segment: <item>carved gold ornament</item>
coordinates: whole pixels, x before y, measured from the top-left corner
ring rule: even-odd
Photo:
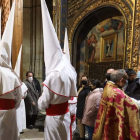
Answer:
[[[112,6],[118,9],[122,14],[125,20],[125,42],[124,61],[124,68],[132,68],[135,70],[137,70],[138,66],[138,56],[139,52],[138,49],[140,42],[139,43],[140,37],[140,1],[138,0],[97,0],[91,1],[93,0],[88,0],[82,8],[78,10],[78,12],[73,16],[75,17],[70,18],[68,23],[69,31],[69,39],[70,47],[72,47],[73,42],[73,38],[76,30],[82,20],[94,11],[100,8],[107,6]],[[134,49],[135,48],[137,49]]]

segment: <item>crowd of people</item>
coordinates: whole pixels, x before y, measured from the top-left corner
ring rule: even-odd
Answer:
[[[38,110],[46,110],[46,115],[44,123],[44,136],[45,140],[72,140],[73,135],[76,128],[76,117],[79,130],[80,140],[85,140],[85,130],[87,128],[89,140],[140,140],[140,123],[139,119],[140,93],[140,80],[137,76],[136,72],[132,69],[117,69],[119,70],[111,69],[107,70],[105,82],[103,83],[98,79],[90,79],[85,75],[82,76],[80,86],[77,91],[76,83],[77,81],[77,74],[70,61],[70,57],[67,56],[69,52],[63,53],[60,46],[58,39],[49,14],[45,0],[41,0],[42,18],[43,26],[44,48],[45,76],[45,80],[43,83],[42,93],[38,80],[34,76],[33,72],[29,71],[26,74],[26,79],[23,83],[20,79],[20,61],[18,61],[17,69],[13,70],[11,64],[11,55],[13,28],[15,5],[15,0],[13,3],[11,10],[3,36],[0,42],[0,140],[20,140],[20,132],[26,128],[25,123],[28,129],[32,129],[37,126],[35,125],[38,113]]]
[[[112,68],[108,69],[105,75],[106,77],[105,81],[102,83],[97,79],[90,79],[85,75],[82,76],[81,80],[81,84],[78,91],[77,110],[76,115],[79,131],[80,136],[80,140],[85,140],[85,129],[87,129],[88,135],[88,139],[91,140],[108,140],[106,139],[115,140],[132,139],[139,140],[140,138],[139,112],[140,101],[140,79],[136,73],[133,69],[124,69],[126,70],[120,69],[116,70]]]
[[[111,108],[113,111],[111,116],[114,120],[110,126],[108,134],[102,133],[100,137],[105,138],[103,137],[110,138],[115,137],[118,139],[123,136],[127,138],[124,133],[131,133],[130,128],[130,123],[134,123],[128,120],[127,124],[124,124],[126,128],[122,128],[124,132],[116,136],[115,133],[119,133],[119,130],[115,129],[118,132],[111,132],[111,128],[114,129],[114,127],[121,127],[120,120],[123,124],[127,122],[119,118],[123,116],[118,116],[122,113],[127,113],[125,120],[129,118],[133,119],[129,113],[134,110],[130,110],[128,113],[126,108],[125,111],[127,112],[122,112],[121,108],[125,108],[124,104],[128,104],[132,106],[136,111],[133,115],[138,116],[139,107],[140,103],[139,104],[140,96],[140,79],[136,73],[133,69],[117,70],[112,68],[108,69],[105,75],[106,77],[105,81],[102,84],[101,81],[97,79],[88,79],[87,75],[82,75],[80,85],[78,89],[78,98],[74,97],[69,100],[69,108],[71,116],[71,127],[70,131],[71,135],[71,140],[73,133],[76,129],[76,121],[79,129],[80,140],[85,140],[85,129],[88,133],[88,140],[92,140],[93,136],[99,140],[99,136],[96,136],[98,133],[99,121],[96,125],[96,120],[102,121],[102,125],[105,124],[106,119],[110,119],[107,110],[110,104]],[[27,94],[24,100],[26,109],[26,120],[27,128],[31,129],[35,127],[35,122],[37,117],[38,111],[38,98],[40,103],[45,100],[43,104],[46,106],[39,106],[40,109],[45,109],[48,103],[44,97],[39,98],[41,94],[41,91],[36,89],[38,88],[41,89],[38,80],[33,76],[33,72],[29,71],[26,74],[26,79],[25,83],[28,89]],[[99,112],[101,110],[103,114],[103,110],[102,104],[104,104],[106,112],[104,112],[104,121],[99,116],[103,115]],[[102,126],[102,130],[99,131],[105,132],[105,126]],[[127,103],[123,102],[121,104],[121,100],[125,101],[126,100],[130,100]],[[120,114],[116,114],[119,108],[120,110]],[[137,122],[139,126],[139,120],[133,120]],[[118,109],[116,104],[120,104]],[[116,126],[118,124],[112,124],[115,122],[119,124]],[[73,124],[73,129],[71,128]],[[112,98],[111,100],[108,98]],[[138,119],[138,117],[135,118]],[[77,117],[77,122],[76,120]],[[94,135],[95,132],[95,136]]]

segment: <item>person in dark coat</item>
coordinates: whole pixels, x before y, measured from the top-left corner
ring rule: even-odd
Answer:
[[[107,82],[111,80],[110,77],[111,73],[116,70],[112,68],[111,68],[109,69],[108,69],[105,75],[106,77],[105,82],[103,84],[103,89],[105,87]]]
[[[128,84],[125,90],[125,93],[129,96],[137,100],[140,100],[140,79],[135,77],[137,77],[137,76],[136,72],[132,69],[126,69],[126,72],[128,76]]]
[[[33,73],[33,80],[38,94],[38,98],[39,97],[41,96],[41,88],[40,83],[34,75]]]
[[[35,126],[36,118],[37,120],[38,108],[38,102],[37,104],[38,100],[38,95],[35,85],[33,81],[33,73],[30,71],[29,70],[26,74],[26,81],[24,82],[26,85],[28,89],[26,98],[24,99],[25,103],[26,111],[26,122],[27,128],[31,129]]]
[[[79,94],[78,93],[77,108],[76,116],[78,123],[78,125],[80,133],[80,140],[84,140],[85,138],[85,124],[84,126],[81,122],[83,116],[83,112],[85,104],[85,100],[89,92],[90,92],[88,84],[88,80],[87,76],[83,75],[85,76],[82,76],[81,81],[81,86],[78,92]]]

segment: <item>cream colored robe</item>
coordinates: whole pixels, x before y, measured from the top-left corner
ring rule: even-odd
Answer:
[[[22,96],[21,93],[21,89],[20,87],[11,92],[7,94],[0,96],[0,98],[7,99],[14,99],[15,101],[15,108],[10,110],[0,110],[0,140],[18,140],[20,139],[18,135],[18,130],[16,116],[16,110],[19,106],[21,101]]]
[[[46,117],[44,127],[44,134],[45,140],[70,140],[70,113],[68,112],[67,114],[54,116],[47,116],[46,114]],[[40,110],[44,110],[49,107],[49,104],[60,104],[65,102],[69,100],[70,99],[69,97],[65,97],[57,95],[48,90],[48,88],[44,86],[43,88],[43,92],[41,97],[39,98],[38,102],[38,106]]]

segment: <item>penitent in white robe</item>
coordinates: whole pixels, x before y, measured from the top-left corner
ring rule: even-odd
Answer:
[[[15,101],[15,108],[10,110],[0,110],[0,140],[18,140],[20,139],[18,135],[18,130],[16,118],[16,110],[19,106],[21,101],[22,95],[19,93],[21,93],[21,89],[20,87],[11,92],[4,95],[1,95],[0,98],[7,99],[14,99]]]
[[[69,105],[70,116],[76,115],[74,116],[76,116],[77,102],[77,97],[73,97],[68,101]],[[76,118],[75,120],[72,124],[72,134],[76,129]]]
[[[17,111],[17,119],[18,131],[19,133],[22,132],[25,128],[26,130],[26,119],[25,106],[24,99],[22,99],[19,107],[16,111]]]
[[[17,121],[18,129],[19,133],[23,131],[25,128],[26,130],[26,119],[25,106],[24,99],[27,95],[27,92],[23,93],[22,94],[22,98],[19,108],[15,111],[17,111]]]
[[[45,140],[70,140],[70,114],[69,112],[63,115],[51,116],[47,116],[46,114],[46,117],[44,127],[45,136]],[[49,107],[50,104],[60,104],[65,102],[69,100],[70,99],[69,97],[65,97],[55,94],[48,89],[48,88],[44,86],[43,88],[43,92],[41,97],[39,98],[38,102],[38,106],[39,110],[44,110]]]

